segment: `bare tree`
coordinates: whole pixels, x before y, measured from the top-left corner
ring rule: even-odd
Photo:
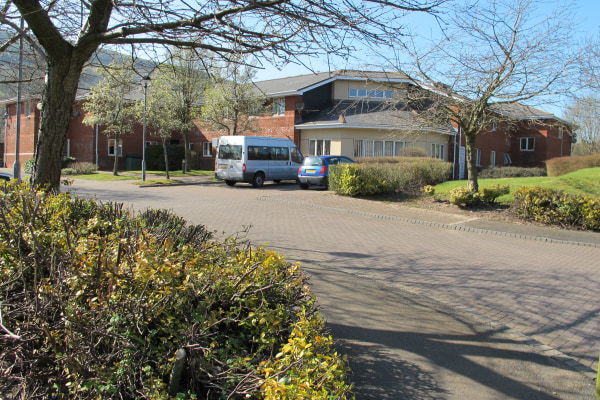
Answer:
[[[253,69],[241,60],[237,62],[213,67],[212,84],[205,92],[205,103],[202,107],[200,117],[201,121],[209,127],[229,135],[237,135],[255,129],[253,116],[262,114],[266,99],[255,87],[253,80],[255,74]]]
[[[478,190],[475,150],[475,137],[492,124],[492,119],[502,115],[503,108],[521,102],[548,101],[550,96],[556,97],[573,91],[577,74],[578,60],[576,54],[568,54],[572,38],[571,15],[569,7],[561,6],[546,14],[544,5],[534,0],[489,0],[476,2],[454,10],[451,16],[444,22],[442,36],[436,38],[431,45],[425,45],[422,39],[403,49],[410,56],[403,60],[400,51],[392,62],[401,70],[411,76],[415,83],[428,90],[427,101],[433,101],[428,110],[436,113],[439,118],[449,121],[465,135],[469,187],[474,191]]]
[[[574,146],[573,155],[588,155],[600,153],[600,98],[597,96],[589,95],[581,98],[569,106],[565,115],[565,119],[577,125],[577,131],[578,143]]]
[[[141,0],[130,2],[110,0],[77,1],[73,0],[6,0],[0,10],[0,22],[10,41],[21,34],[36,49],[47,65],[40,127],[33,180],[37,184],[47,184],[52,190],[59,187],[61,154],[80,77],[85,64],[101,45],[131,45],[133,54],[143,50],[156,56],[160,50],[151,48],[150,44],[200,48],[225,57],[233,52],[234,47],[244,53],[261,53],[266,57],[274,57],[282,62],[299,61],[299,55],[336,54],[348,54],[353,50],[350,44],[357,40],[384,43],[386,34],[402,32],[399,17],[413,11],[433,12],[433,8],[447,0],[349,0],[342,3],[332,0],[305,1],[301,0],[212,0],[201,2],[166,2],[158,0]],[[21,30],[19,22],[21,16],[26,21],[26,28]]]

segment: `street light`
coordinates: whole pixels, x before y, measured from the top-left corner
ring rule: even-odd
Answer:
[[[146,162],[145,158],[146,136],[146,115],[147,93],[147,88],[151,81],[151,79],[149,75],[144,76],[142,79],[144,91],[144,99],[143,122],[143,140],[142,163],[142,181],[146,181]]]

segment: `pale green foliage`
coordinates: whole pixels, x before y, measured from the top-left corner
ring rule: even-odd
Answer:
[[[206,104],[202,108],[200,117],[203,123],[216,130],[225,132],[229,135],[241,134],[254,129],[252,116],[262,114],[265,98],[257,91],[252,81],[254,74],[253,70],[248,66],[235,62],[214,70],[213,75],[214,82],[212,87],[206,90],[205,95]]]
[[[133,71],[127,67],[123,62],[113,62],[105,69],[98,69],[98,73],[104,78],[97,85],[91,88],[91,91],[83,107],[86,114],[83,123],[90,126],[101,125],[101,131],[108,136],[114,138],[118,142],[122,136],[133,132],[136,113],[136,109],[131,105],[130,94],[134,89],[135,85]],[[118,156],[115,156],[113,172],[116,176],[118,168]]]

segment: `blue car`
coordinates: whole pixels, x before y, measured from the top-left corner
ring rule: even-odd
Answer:
[[[298,171],[298,181],[301,188],[306,190],[310,185],[319,186],[323,186],[327,187],[328,185],[329,166],[342,163],[355,163],[351,158],[343,156],[335,156],[329,155],[327,156],[311,156],[305,157],[301,166]]]

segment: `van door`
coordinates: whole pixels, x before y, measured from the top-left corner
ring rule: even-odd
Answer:
[[[242,159],[242,145],[220,144],[218,148],[216,177],[225,180],[234,180],[238,181],[242,179],[243,174]]]
[[[269,170],[267,179],[272,180],[278,180],[289,179],[290,153],[289,147],[281,146],[271,146],[270,149],[269,166]]]

